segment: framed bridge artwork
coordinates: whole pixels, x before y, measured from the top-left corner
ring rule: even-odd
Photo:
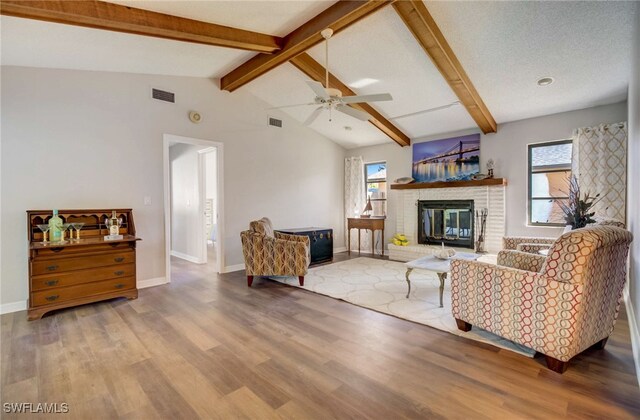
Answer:
[[[412,176],[418,182],[457,181],[470,180],[472,176],[480,172],[480,134],[469,135],[413,144]]]

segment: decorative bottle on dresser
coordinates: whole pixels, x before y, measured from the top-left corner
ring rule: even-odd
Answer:
[[[49,238],[50,242],[57,242],[61,241],[62,237],[62,232],[61,228],[62,224],[62,219],[58,215],[58,210],[54,208],[53,212],[53,216],[49,220],[48,224],[50,228],[49,233]]]

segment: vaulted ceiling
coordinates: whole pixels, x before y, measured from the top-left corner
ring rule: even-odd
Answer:
[[[638,2],[425,2],[427,9],[487,110],[499,125],[506,122],[624,100],[628,84],[633,12]],[[384,128],[391,126],[410,139],[452,131],[478,127],[478,116],[472,117],[452,88],[461,85],[449,77],[449,83],[403,20],[400,6],[381,7],[336,33],[330,41],[330,72],[357,94],[389,92],[395,100],[372,104],[385,124],[374,125],[334,112],[330,121],[327,115],[322,115],[309,127],[346,147],[356,147],[402,140]],[[221,78],[259,53],[243,50],[6,16],[1,16],[1,64],[12,65]],[[329,8],[337,8],[334,1],[127,1],[111,2],[137,8],[270,35],[278,42],[297,28]],[[315,96],[307,85],[310,76],[286,62],[240,86],[274,107],[311,102]],[[312,111],[313,106],[282,109],[302,123]],[[324,66],[324,45],[318,44],[307,50],[307,56]],[[542,76],[553,76],[556,82],[541,88],[535,83]],[[418,26],[424,24],[424,19],[418,19]]]

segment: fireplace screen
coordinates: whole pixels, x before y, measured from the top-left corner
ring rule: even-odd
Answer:
[[[473,200],[450,200],[444,201],[420,200],[418,204],[418,242],[424,244],[439,244],[444,242],[444,245],[462,247],[473,248]]]

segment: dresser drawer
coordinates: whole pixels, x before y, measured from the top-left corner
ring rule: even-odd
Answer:
[[[30,306],[37,306],[48,305],[94,295],[131,289],[136,287],[135,277],[125,277],[127,278],[114,279],[102,281],[59,288],[53,288],[49,290],[44,290],[31,293],[31,297]]]
[[[45,257],[68,256],[73,257],[79,255],[98,253],[133,250],[133,245],[129,242],[111,242],[113,243],[105,242],[107,243],[91,244],[80,246],[64,246],[56,247],[55,245],[51,245],[46,248],[42,248],[35,250],[38,257]]]
[[[100,267],[118,264],[126,264],[135,262],[135,252],[132,250],[104,254],[90,255],[81,257],[67,258],[36,259],[31,262],[31,274],[32,276],[92,268],[96,267]]]
[[[33,276],[31,279],[31,291],[45,290],[73,285],[98,281],[116,278],[135,276],[136,272],[136,267],[134,263],[115,265],[98,268],[83,270],[79,270],[62,273]]]

